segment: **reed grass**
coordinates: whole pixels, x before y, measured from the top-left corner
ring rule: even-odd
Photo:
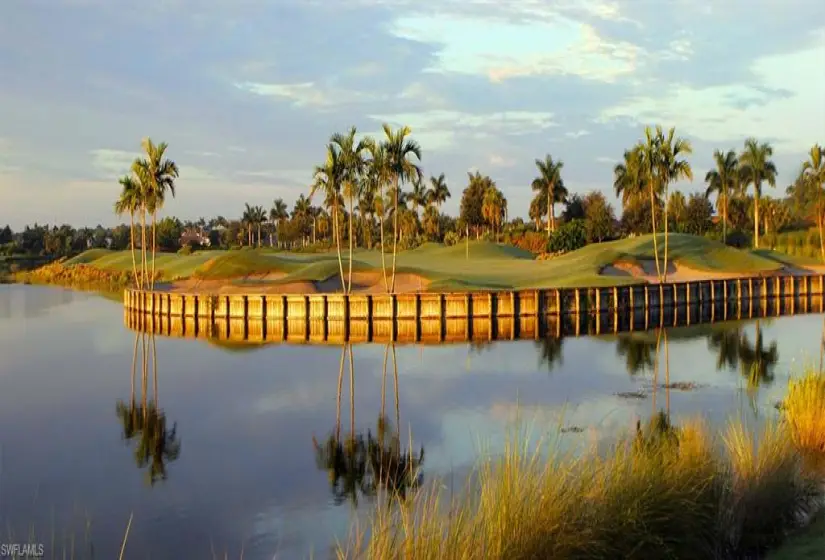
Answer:
[[[771,424],[755,435],[739,421],[733,421],[720,439],[699,420],[674,427],[665,416],[658,415],[644,426],[601,451],[595,445],[580,452],[560,453],[542,443],[531,448],[511,438],[501,456],[483,458],[462,494],[446,497],[444,488],[434,484],[415,500],[376,509],[366,526],[355,525],[347,541],[338,547],[338,558],[407,559],[637,558],[642,559],[674,558],[709,559],[759,554],[782,541],[787,533],[802,524],[821,496],[820,479],[803,469],[800,456],[790,441],[785,423]]]
[[[808,452],[819,453],[825,452],[825,373],[814,369],[810,369],[801,377],[790,380],[786,395],[780,407],[790,428],[790,434],[797,447]]]

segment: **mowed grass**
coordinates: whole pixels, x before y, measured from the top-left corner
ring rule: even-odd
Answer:
[[[601,274],[602,269],[617,262],[636,263],[653,260],[653,235],[634,238],[589,245],[579,250],[549,260],[536,260],[532,254],[512,246],[476,241],[449,246],[433,243],[399,253],[397,257],[397,272],[418,275],[430,281],[429,291],[495,289],[507,290],[622,285],[641,282],[632,276],[609,276]],[[335,251],[311,254],[276,252],[269,249],[247,249],[230,251],[200,251],[190,255],[158,254],[156,267],[166,280],[188,278],[242,280],[247,276],[279,273],[284,276],[270,282],[323,281],[340,274]],[[776,271],[787,265],[800,266],[795,258],[764,250],[757,252],[735,249],[705,238],[672,233],[669,238],[669,261],[698,271],[733,273],[748,275]],[[131,270],[132,264],[130,251],[90,250],[68,261],[67,265],[84,263],[109,270]],[[353,271],[381,271],[381,255],[379,251],[356,250],[353,256]],[[349,267],[347,251],[341,250],[346,274]],[[385,254],[387,269],[391,266],[392,254]],[[660,234],[657,240],[663,250],[664,236]]]

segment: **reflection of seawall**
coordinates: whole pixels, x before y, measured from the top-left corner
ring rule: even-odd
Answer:
[[[125,326],[135,330],[148,331],[167,336],[192,337],[222,341],[257,343],[360,343],[365,342],[434,343],[525,339],[602,334],[646,330],[663,326],[682,326],[720,321],[816,312],[822,312],[825,301],[821,295],[806,294],[793,296],[718,299],[714,301],[680,299],[668,305],[626,308],[614,307],[597,313],[535,314],[515,316],[449,317],[421,317],[371,318],[351,316],[346,320],[333,318],[323,319],[284,317],[229,317],[218,315],[182,315],[175,313],[144,313],[126,309]]]

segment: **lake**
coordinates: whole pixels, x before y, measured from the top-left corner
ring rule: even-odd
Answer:
[[[353,427],[366,438],[398,424],[402,447],[425,450],[419,471],[424,479],[457,477],[457,488],[482,449],[499,449],[519,418],[532,435],[562,431],[561,442],[610,437],[667,406],[676,417],[700,415],[719,425],[735,414],[769,416],[784,391],[789,375],[821,360],[823,315],[808,314],[666,329],[660,338],[655,331],[589,337],[432,345],[367,344],[350,347],[355,391],[350,392],[350,349],[332,345],[267,345],[243,348],[213,344],[203,340],[141,335],[126,327],[121,303],[96,295],[57,288],[0,285],[0,523],[23,541],[33,527],[49,558],[51,541],[75,540],[75,551],[116,558],[131,515],[126,558],[224,558],[278,558],[327,557],[331,544],[347,535],[356,496],[360,513],[369,512],[372,498],[341,483],[333,494],[330,474],[318,466],[316,442],[322,453],[337,424],[341,367],[340,432],[343,438]],[[144,350],[155,353],[147,368],[148,414],[142,414],[142,358]],[[141,421],[158,436],[147,449],[136,432]],[[135,347],[137,351],[136,406],[131,406]],[[382,400],[388,423],[381,422]],[[655,368],[657,342],[661,358]]]

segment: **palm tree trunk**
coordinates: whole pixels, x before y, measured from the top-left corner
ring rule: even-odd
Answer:
[[[384,233],[385,227],[385,213],[384,204],[382,201],[382,211],[379,217],[380,237],[380,248],[381,256],[382,272],[385,288],[388,294],[390,290],[386,268],[385,255],[384,247],[385,247]],[[379,196],[383,199],[383,187],[379,189]]]
[[[664,254],[662,272],[663,277],[663,281],[667,281],[667,264],[668,254],[669,224],[668,213],[669,207],[668,190],[666,186],[664,196],[665,194],[664,231],[665,235],[664,242]]]
[[[257,236],[258,238],[257,245],[259,249],[262,245],[261,232],[261,223],[259,222],[257,226]]]
[[[757,249],[759,248],[759,186],[758,184],[754,190],[754,248]]]
[[[653,237],[654,256],[657,274],[657,278],[661,281],[661,272],[659,264],[657,237],[657,232],[655,216],[655,211],[656,209],[653,185],[651,181],[649,192],[650,193],[651,215],[651,221]]]
[[[352,289],[352,277],[353,271],[352,264],[353,258],[353,198],[351,193],[349,199],[350,205],[349,220],[349,259],[348,282],[348,286],[345,293],[350,293]]]
[[[821,256],[825,263],[825,224],[825,220],[823,216],[822,212],[818,212],[817,220],[820,240],[820,244]]]
[[[338,223],[337,200],[333,204],[333,224],[336,247],[340,274],[342,282],[342,290],[346,291],[346,282],[343,268],[340,243],[340,233]]]
[[[548,238],[551,233],[551,227],[553,215],[552,207],[551,202],[551,189],[548,185],[547,202],[548,221],[547,228]]]
[[[135,236],[134,217],[134,214],[132,211],[130,214],[130,243],[131,253],[133,265],[133,270],[136,284],[135,285],[137,289],[142,289],[142,285],[139,278],[137,270],[135,251],[135,244],[134,240]]]
[[[156,211],[153,211],[152,216],[152,263],[150,285],[150,290],[154,290],[155,272],[155,266],[156,244]]]
[[[726,244],[727,217],[727,187],[723,185],[723,205],[722,209],[723,227],[723,244]]]
[[[393,228],[393,252],[392,267],[390,289],[390,293],[394,293],[396,268],[396,267],[398,232],[398,194],[399,180],[397,174],[394,180],[394,205]]]
[[[147,271],[146,244],[146,210],[145,205],[142,206],[141,227],[142,230],[141,235],[141,244],[142,282],[143,287],[147,286],[147,277],[146,279]]]

